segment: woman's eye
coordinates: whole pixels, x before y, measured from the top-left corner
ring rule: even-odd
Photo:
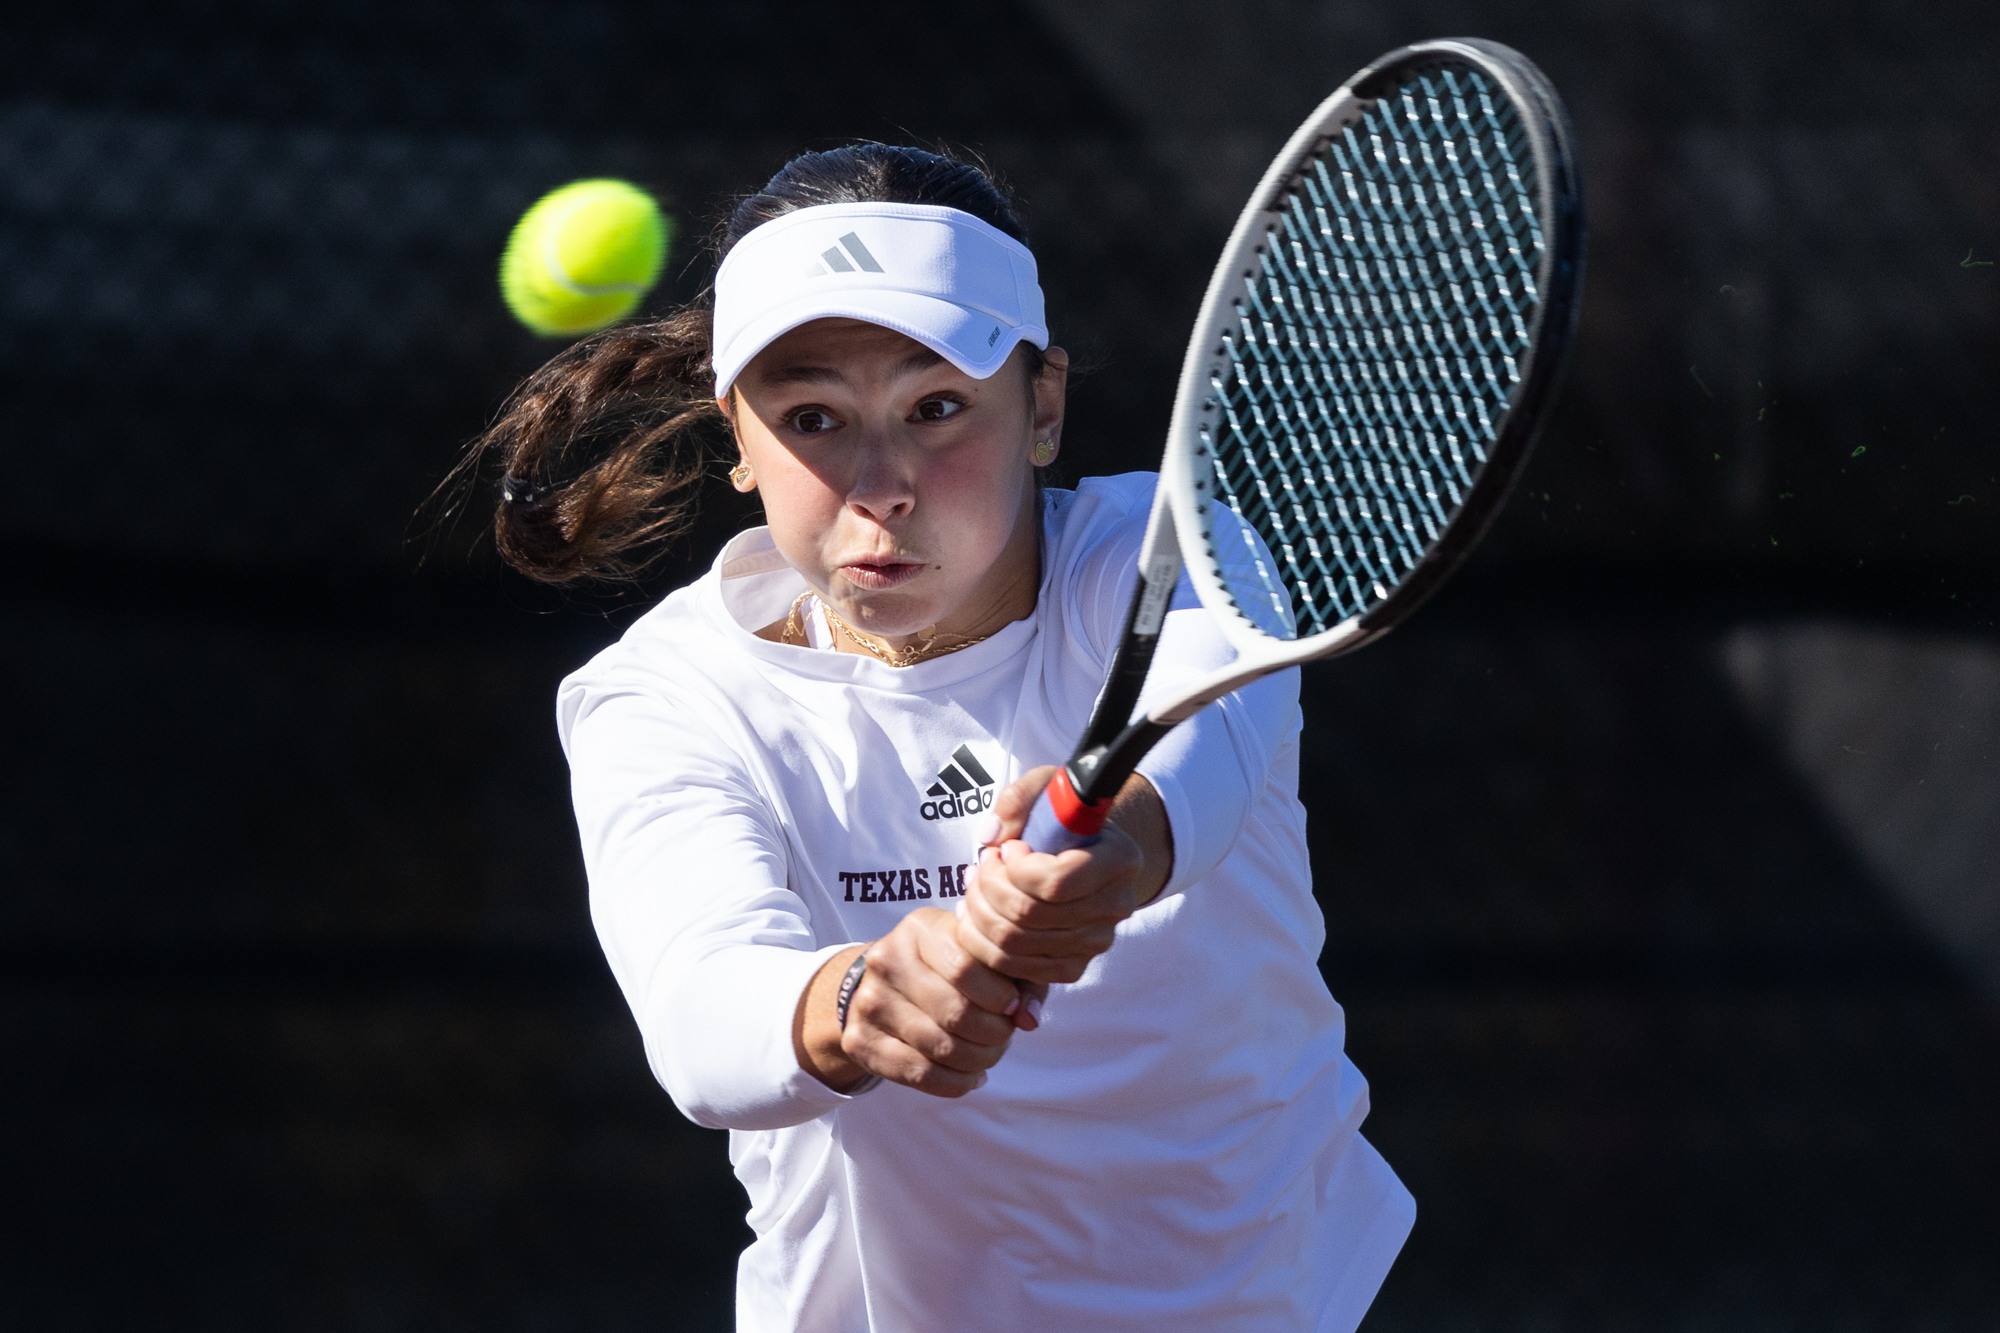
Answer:
[[[792,428],[801,433],[818,433],[831,429],[835,423],[831,415],[822,409],[806,408],[793,413]]]
[[[916,418],[921,421],[941,421],[955,415],[964,408],[964,404],[954,399],[928,399],[918,405]]]

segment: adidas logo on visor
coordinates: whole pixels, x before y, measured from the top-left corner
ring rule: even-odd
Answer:
[[[953,753],[950,761],[940,769],[936,780],[925,792],[927,799],[920,806],[920,814],[927,821],[948,820],[982,812],[993,804],[996,781],[979,762],[967,745],[962,744]]]
[[[809,277],[825,276],[831,273],[844,273],[856,271],[880,273],[885,271],[855,233],[851,232],[840,238],[838,245],[826,249],[808,272]]]

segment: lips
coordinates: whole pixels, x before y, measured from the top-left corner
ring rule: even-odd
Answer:
[[[887,557],[846,563],[839,566],[840,572],[857,587],[868,590],[882,590],[897,587],[918,575],[924,567],[922,562],[907,558]]]

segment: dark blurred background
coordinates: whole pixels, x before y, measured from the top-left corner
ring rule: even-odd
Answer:
[[[620,631],[645,599],[559,599],[502,572],[470,522],[426,546],[411,514],[520,377],[554,349],[510,324],[493,277],[509,225],[539,193],[578,176],[616,173],[655,188],[694,235],[795,151],[865,136],[977,148],[1026,195],[1058,336],[1099,366],[1076,390],[1065,461],[1075,475],[1150,465],[1207,269],[1249,184],[1298,117],[1357,66],[1408,39],[1476,33],[1518,45],[1566,92],[1581,136],[1594,237],[1581,343],[1560,414],[1488,546],[1415,623],[1358,657],[1309,668],[1306,792],[1331,940],[1324,961],[1375,1099],[1367,1130],[1419,1197],[1418,1225],[1368,1330],[2000,1330],[2000,240],[2000,17],[1986,0],[1625,0],[1159,3],[1005,0],[875,5],[215,1],[206,5],[46,5],[8,19],[0,88],[0,642],[0,1216],[0,1323],[11,1329],[725,1329],[743,1221],[721,1136],[687,1126],[655,1085],[591,934],[551,710],[556,681]],[[718,503],[648,592],[688,579],[745,514]],[[694,294],[710,264],[684,245],[651,309]]]

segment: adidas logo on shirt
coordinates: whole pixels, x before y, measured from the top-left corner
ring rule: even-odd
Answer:
[[[926,821],[948,820],[982,812],[992,805],[995,793],[995,780],[979,762],[967,745],[961,744],[953,753],[950,761],[940,769],[936,781],[923,793],[929,798],[920,805],[920,813]]]
[[[838,244],[825,250],[808,272],[809,277],[825,276],[831,273],[849,273],[857,270],[874,273],[884,272],[883,268],[854,232],[841,237]]]

